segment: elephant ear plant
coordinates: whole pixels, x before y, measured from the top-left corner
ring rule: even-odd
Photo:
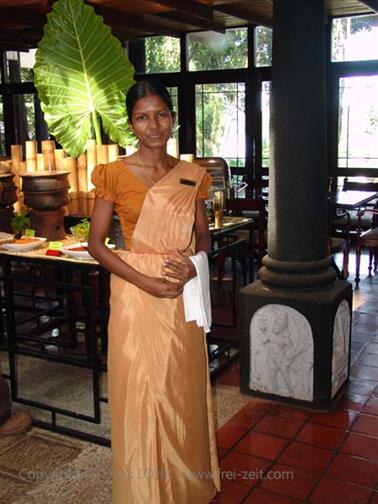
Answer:
[[[54,3],[44,30],[44,35],[38,46],[34,68],[35,82],[49,131],[72,157],[76,157],[85,152],[88,139],[93,138],[93,132],[97,143],[101,145],[101,122],[104,131],[112,141],[124,147],[133,137],[128,128],[125,104],[125,95],[132,84],[134,69],[118,39],[111,35],[111,29],[104,24],[102,18],[96,15],[92,7],[84,4],[83,0],[59,0]]]

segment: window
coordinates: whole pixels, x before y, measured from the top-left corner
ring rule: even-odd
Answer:
[[[154,37],[149,37],[145,39],[146,73],[160,73],[180,71],[180,42],[178,38],[163,36],[156,36]]]
[[[217,84],[196,84],[196,157],[220,156],[226,159],[231,167],[245,167],[245,83],[219,83]]]
[[[227,29],[225,34],[221,34],[212,32],[198,32],[187,35],[188,49],[188,62],[190,71],[217,70],[227,69],[246,68],[248,61],[247,55],[248,51],[248,33],[247,28]]]
[[[261,104],[262,126],[262,167],[269,167],[270,163],[270,132],[269,128],[270,124],[270,104],[271,86],[271,82],[267,81],[262,82],[261,97]]]
[[[3,112],[3,103],[2,96],[0,96],[0,156],[4,156],[6,155],[5,136],[4,117]]]
[[[258,67],[270,66],[272,62],[272,29],[262,26],[258,26],[255,30],[255,65]]]
[[[12,82],[16,83],[21,82],[33,82],[33,69],[35,62],[35,57],[36,49],[31,49],[28,51],[23,52],[9,51],[6,52],[6,82]]]
[[[378,168],[378,76],[356,76],[352,77],[341,78],[339,82],[339,127],[338,160],[339,167],[344,168]]]
[[[368,60],[378,59],[378,15],[370,15],[368,16],[347,17],[334,19],[332,26],[332,61],[345,61]]]

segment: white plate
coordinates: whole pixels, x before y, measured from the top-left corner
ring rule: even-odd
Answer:
[[[87,246],[87,242],[81,242],[76,244],[68,245],[66,246],[61,248],[60,251],[64,254],[69,256],[70,257],[81,260],[89,260],[94,258],[91,256],[87,250],[81,251],[79,251],[71,250],[81,246],[85,247]],[[116,245],[112,244],[107,244],[108,249],[114,249]]]
[[[42,244],[46,241],[46,238],[38,237],[31,237],[36,240],[32,242],[23,244],[21,243],[5,243],[1,245],[1,247],[9,251],[27,252],[39,247]],[[21,239],[28,238],[26,237],[22,237]]]

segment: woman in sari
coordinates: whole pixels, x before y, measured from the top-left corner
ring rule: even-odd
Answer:
[[[171,98],[166,89],[157,82],[140,81],[131,88],[126,99],[129,124],[139,141],[139,151],[121,160],[96,167],[92,176],[96,199],[91,221],[89,251],[111,274],[108,367],[109,403],[111,419],[113,500],[114,504],[208,504],[219,489],[219,474],[212,414],[205,333],[195,322],[186,322],[182,295],[185,284],[197,274],[189,257],[201,251],[208,252],[209,234],[204,202],[211,180],[204,169],[195,164],[177,160],[167,154],[166,148],[175,119]],[[104,245],[114,209],[118,214],[127,249],[115,254]]]

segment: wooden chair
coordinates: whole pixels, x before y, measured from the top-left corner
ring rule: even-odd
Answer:
[[[374,209],[367,209],[361,210],[358,214],[357,234],[356,243],[356,276],[355,280],[357,288],[360,280],[360,266],[361,248],[368,248],[369,252],[369,267],[368,265],[369,276],[371,276],[373,270],[374,274],[377,270],[378,264],[378,204]],[[362,233],[362,217],[367,214],[371,214],[371,228]],[[373,263],[373,257],[374,259],[374,266]]]
[[[349,233],[350,227],[350,214],[346,211],[341,214],[339,212],[336,216],[336,207],[331,198],[328,198],[329,224],[329,241],[328,252],[330,256],[334,255],[341,252],[343,253],[343,265],[341,273],[335,262],[333,264],[337,271],[339,278],[346,280],[349,275],[349,263],[350,241],[350,237]],[[338,224],[341,218],[344,222],[342,231],[340,231]]]
[[[374,191],[378,193],[378,182],[362,182],[351,180],[347,177],[345,177],[343,183],[342,191],[361,191],[370,192]],[[347,222],[341,218],[337,218],[339,226],[344,231],[346,226],[349,226],[349,231],[354,235],[356,234],[358,225],[358,218],[359,210],[363,210],[363,208],[355,210],[350,210],[349,213],[350,218],[349,222]],[[361,217],[360,228],[362,230],[366,230],[370,228],[370,219],[369,215],[365,214]],[[378,200],[373,200],[365,205],[364,204],[364,208],[374,208]]]
[[[261,267],[261,262],[263,257],[266,253],[267,243],[266,237],[267,221],[267,212],[265,206],[264,200],[261,198],[252,199],[248,198],[239,198],[235,199],[227,199],[225,209],[235,215],[253,217],[257,223],[249,228],[249,275],[250,281],[253,281],[253,259],[256,258],[258,267]],[[238,233],[239,237],[247,232],[240,231]]]

